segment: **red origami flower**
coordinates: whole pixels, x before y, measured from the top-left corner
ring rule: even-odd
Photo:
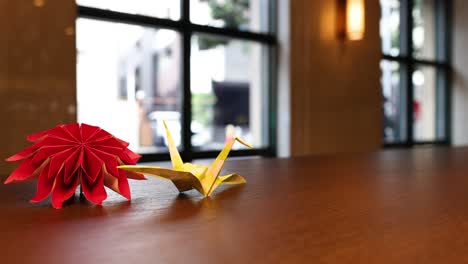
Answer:
[[[56,127],[27,137],[34,144],[7,159],[7,161],[14,161],[23,160],[17,169],[12,172],[5,182],[5,184],[15,181],[21,181],[38,175],[37,192],[30,202],[38,202],[46,198],[52,193],[52,205],[56,208],[61,208],[63,202],[73,196],[78,185],[81,184],[83,193],[88,200],[99,205],[108,197],[104,185],[131,200],[129,185],[127,178],[142,180],[144,175],[128,173],[117,169],[117,165],[133,165],[141,157],[127,148],[129,144],[117,138],[99,127],[75,123],[73,124],[60,125]]]

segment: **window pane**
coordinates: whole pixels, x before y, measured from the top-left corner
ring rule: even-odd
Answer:
[[[204,35],[197,35],[192,38],[191,75],[192,109],[193,113],[192,128],[192,143],[195,149],[221,149],[228,138],[234,136],[239,136],[258,148],[266,146],[267,138],[266,132],[268,116],[264,78],[263,74],[266,70],[264,60],[266,52],[266,48],[260,44],[249,42],[215,37]],[[236,144],[234,148],[244,148],[241,144]]]
[[[142,15],[177,20],[180,18],[180,0],[76,0],[78,5],[97,8],[126,13]]]
[[[382,60],[380,65],[381,67],[382,74],[381,78],[383,99],[384,103],[383,107],[384,119],[384,143],[394,143],[403,142],[406,138],[406,128],[405,124],[406,120],[406,101],[404,92],[402,88],[401,77],[401,68],[399,63],[394,61]]]
[[[78,121],[98,125],[119,137],[130,142],[130,148],[141,153],[167,151],[164,140],[165,136],[161,122],[162,118],[167,120],[177,144],[180,145],[180,98],[181,94],[180,83],[180,60],[181,52],[179,35],[175,31],[152,29],[138,26],[79,18],[76,23],[77,31],[77,87]]]
[[[412,80],[414,88],[414,100],[413,104],[414,112],[414,141],[429,141],[437,139],[437,133],[436,129],[437,125],[437,111],[442,110],[438,104],[437,79],[436,68],[428,66],[419,66],[415,68],[412,76]]]
[[[269,31],[268,20],[268,13],[270,1],[266,0],[190,0],[190,7],[191,11],[190,18],[193,23],[218,27],[224,27],[242,30],[248,30],[252,31],[265,32]]]
[[[400,52],[400,0],[380,0],[381,4],[381,9],[380,32],[382,48],[383,53],[387,55],[398,56]]]
[[[413,56],[420,59],[435,59],[436,53],[436,19],[435,0],[414,0],[413,15],[414,24],[412,36],[413,36]]]

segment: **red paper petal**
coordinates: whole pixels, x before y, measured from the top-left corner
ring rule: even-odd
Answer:
[[[102,168],[103,164],[102,160],[93,153],[90,149],[86,148],[84,148],[84,167],[88,169],[86,170],[87,174],[90,178],[92,184],[97,179]]]
[[[48,137],[49,136],[72,142],[76,142],[76,138],[67,130],[65,128],[66,125],[60,125],[53,129],[48,133]]]
[[[96,133],[88,138],[87,143],[91,144],[105,140],[106,140],[113,137],[112,135],[105,131],[105,130],[102,129]],[[98,145],[100,144],[99,142]]]
[[[128,179],[141,180],[147,180],[147,179],[143,174],[132,172],[126,171],[126,175]]]
[[[76,174],[77,171],[81,166],[79,159],[82,154],[82,149],[80,148],[76,148],[76,150],[65,160],[64,165],[64,180],[65,184],[67,184],[71,181],[73,177],[77,177]]]
[[[102,146],[97,146],[93,147],[93,148],[101,150],[110,154],[112,154],[116,156],[122,160],[125,164],[135,164],[141,157],[141,156],[137,154],[126,148],[109,146],[107,145],[100,145]]]
[[[42,141],[38,141],[33,145],[29,147],[6,159],[6,161],[16,161],[24,159],[28,157],[39,149],[47,145],[58,146],[63,146],[63,148],[71,147],[70,146],[70,142],[68,141],[64,141],[64,140],[53,137],[47,137],[42,139],[40,140]]]
[[[93,146],[99,147],[104,146],[115,147],[121,149],[123,149],[127,146],[123,146],[115,137],[111,136],[112,137],[105,138],[99,139],[101,140],[96,140],[92,142],[90,142],[90,145]]]
[[[78,123],[74,123],[72,124],[68,124],[63,126],[64,131],[68,132],[77,142],[82,142],[82,138],[81,133],[80,126]]]
[[[28,136],[27,139],[28,140],[32,142],[36,142],[42,140],[47,136],[55,136],[55,137],[64,139],[69,141],[74,139],[72,135],[71,135],[63,129],[64,125],[59,125],[55,127],[51,129],[50,129]]]
[[[116,178],[108,174],[107,174],[105,175],[104,176],[104,184],[109,188],[130,200],[131,198],[128,182],[127,178],[120,175]],[[119,170],[119,174],[121,170]]]
[[[124,147],[128,147],[129,145],[129,143],[118,138],[114,138]]]
[[[59,174],[55,179],[54,186],[52,192],[52,204],[54,208],[58,209],[62,207],[63,202],[73,196],[78,185],[80,176],[80,171],[77,171],[75,177],[72,177],[73,180],[68,184],[65,184],[63,178],[64,170],[61,170]]]
[[[104,174],[104,185],[117,193],[120,193],[118,185],[118,181],[117,178],[112,176],[108,174]]]
[[[93,149],[102,151],[102,152],[110,154],[119,158],[127,164],[134,164],[137,162],[132,159],[129,156],[121,147],[115,147],[103,145],[99,146],[93,146],[92,145]]]
[[[86,178],[87,177],[83,177],[81,182],[83,193],[88,200],[96,204],[101,205],[103,201],[107,198],[107,194],[104,187],[104,173],[101,171],[97,180],[93,183],[89,182]]]
[[[36,167],[32,165],[31,160],[30,158],[25,160],[18,166],[18,168],[14,170],[6,180],[4,183],[7,184],[12,182],[13,181],[19,181],[24,180],[32,176],[32,175],[36,169]]]
[[[104,166],[107,172],[111,174],[112,176],[117,177],[119,172],[118,173],[117,167],[119,164],[115,155],[112,155],[102,151],[95,149],[93,149],[93,153],[99,157],[104,163],[105,164]]]
[[[37,190],[35,196],[29,201],[34,202],[39,202],[48,197],[50,194],[52,190],[55,179],[51,179],[48,177],[49,165],[50,164],[47,164],[40,174],[38,179]]]
[[[12,162],[10,161],[16,161],[24,159],[31,155],[33,152],[34,148],[30,147],[27,148],[17,153],[6,159],[6,161]]]
[[[64,165],[65,160],[70,157],[73,153],[75,149],[68,149],[52,156],[50,161],[49,178],[55,177],[59,172],[61,172]]]
[[[81,127],[81,133],[83,142],[87,142],[93,135],[99,132],[100,128],[98,127],[85,124],[82,124]]]
[[[32,160],[32,163],[41,163],[46,159],[53,155],[54,154],[58,153],[70,148],[69,146],[59,145],[55,145],[53,146],[46,146],[42,147],[38,150],[35,153]]]
[[[141,157],[141,155],[137,154],[132,151],[128,149],[124,149],[124,151],[132,161],[134,163],[136,163]]]
[[[33,142],[34,142],[40,139],[48,134],[53,130],[57,128],[52,128],[50,129],[33,134],[30,135],[26,137],[27,140]]]
[[[68,147],[76,146],[76,142],[74,142],[68,139],[59,137],[53,135],[49,135],[38,141],[31,147],[38,149],[44,146],[70,146]]]
[[[125,172],[122,171],[124,170],[119,170],[119,176],[118,181],[119,193],[123,196],[129,200],[131,200],[131,196],[130,189],[127,178]]]

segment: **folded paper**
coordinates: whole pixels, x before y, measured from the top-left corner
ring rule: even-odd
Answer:
[[[81,184],[82,192],[88,200],[96,204],[101,204],[108,197],[104,185],[130,200],[131,198],[130,190],[127,178],[140,180],[145,179],[143,175],[132,172],[128,173],[117,169],[117,165],[136,164],[140,156],[127,148],[129,144],[117,138],[99,127],[83,124],[73,123],[64,125],[59,125],[54,128],[26,137],[33,145],[8,158],[7,161],[22,161],[16,170],[6,179],[5,184],[16,181],[21,181],[34,177],[38,178],[36,195],[32,198],[30,202],[38,202],[46,198],[51,194],[53,207],[61,208],[63,202],[74,195],[77,186]]]
[[[166,123],[164,122],[165,130],[166,128],[167,140],[173,169],[169,169],[153,166],[138,166],[122,165],[117,167],[129,172],[140,173],[171,180],[178,190],[182,192],[195,189],[206,197],[212,194],[215,189],[220,185],[229,184],[242,184],[246,182],[244,178],[237,174],[230,174],[222,176],[218,176],[221,170],[235,141],[237,141],[246,146],[252,149],[252,146],[241,139],[237,137],[232,137],[228,139],[224,147],[210,167],[188,163],[183,163]]]

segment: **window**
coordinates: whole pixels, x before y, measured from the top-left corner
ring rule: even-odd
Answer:
[[[441,0],[380,0],[381,6],[381,15],[380,30],[383,58],[380,65],[382,73],[381,77],[383,101],[384,126],[383,130],[384,144],[388,146],[411,146],[421,144],[450,144],[450,110],[449,85],[451,69],[449,58],[449,39],[448,22],[451,1]]]
[[[225,139],[233,135],[240,136],[253,145],[255,149],[247,149],[237,144],[231,153],[235,155],[275,155],[274,88],[275,55],[276,38],[274,34],[274,1],[268,0],[101,0],[77,0],[79,14],[76,24],[77,48],[77,85],[78,121],[97,125],[130,142],[130,147],[143,155],[143,161],[168,159],[164,128],[161,120],[165,119],[185,160],[215,156],[224,145]]]

